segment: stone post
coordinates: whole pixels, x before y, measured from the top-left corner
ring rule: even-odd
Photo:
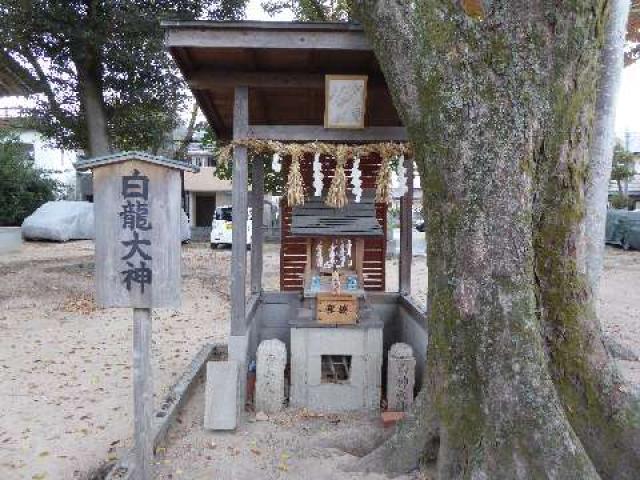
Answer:
[[[256,412],[261,411],[267,413],[274,413],[282,410],[284,401],[285,381],[284,375],[287,358],[287,353],[285,344],[281,341],[276,339],[262,341],[257,349],[256,375]]]
[[[391,346],[388,356],[387,383],[387,402],[389,411],[407,411],[411,406],[413,402],[413,395],[415,380],[415,367],[416,361],[411,346],[404,343],[396,343]]]

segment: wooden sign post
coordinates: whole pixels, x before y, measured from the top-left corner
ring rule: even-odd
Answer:
[[[181,204],[181,170],[198,170],[184,163],[136,152],[127,152],[113,155],[80,161],[75,165],[78,170],[93,169],[93,181],[95,225],[96,302],[103,307],[127,307],[133,309],[133,373],[134,393],[135,479],[150,480],[153,454],[151,423],[153,412],[153,395],[150,353],[152,328],[151,311],[152,307],[176,307],[180,306],[181,276],[181,249],[180,226]]]

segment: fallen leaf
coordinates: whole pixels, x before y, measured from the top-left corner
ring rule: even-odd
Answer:
[[[482,19],[485,15],[483,4],[480,0],[464,0],[460,3],[462,3],[462,7],[466,14],[477,19]]]

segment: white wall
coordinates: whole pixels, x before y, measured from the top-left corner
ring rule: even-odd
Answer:
[[[76,152],[54,148],[38,133],[32,130],[23,130],[18,132],[20,141],[25,144],[32,145],[35,165],[38,168],[49,171],[52,177],[61,182],[67,185],[75,185],[75,171],[73,164],[76,160]]]

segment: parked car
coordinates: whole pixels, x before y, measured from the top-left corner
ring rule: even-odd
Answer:
[[[640,211],[631,211],[625,210],[609,209],[607,212],[605,236],[606,243],[620,246],[627,250],[632,248],[636,250],[640,250]]]
[[[425,230],[425,222],[424,220],[420,220],[416,222],[415,225],[416,230],[420,232],[424,232]]]
[[[232,206],[222,206],[216,208],[214,214],[212,221],[211,242],[211,248],[215,248],[219,245],[232,245]],[[247,227],[247,246],[250,246],[252,238],[251,219],[251,209],[248,210]]]

